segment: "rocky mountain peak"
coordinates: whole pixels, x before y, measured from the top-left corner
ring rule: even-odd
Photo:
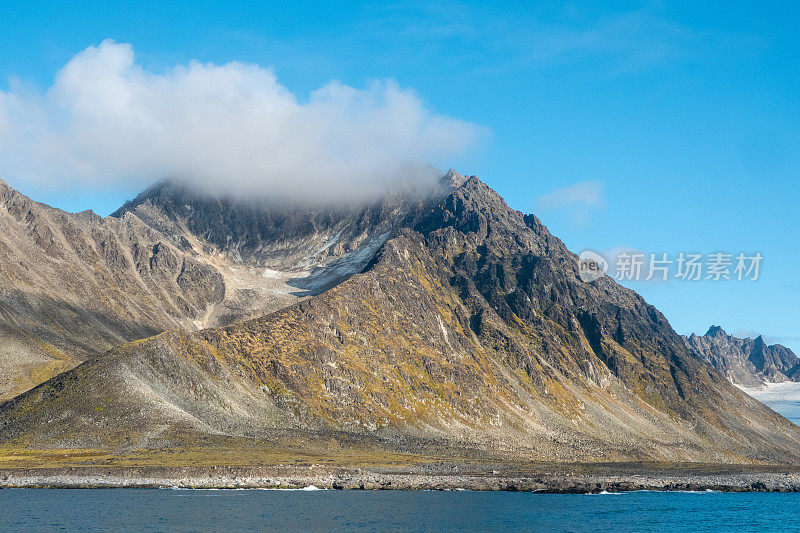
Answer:
[[[467,180],[467,178],[457,172],[453,169],[449,169],[447,173],[442,177],[440,181],[441,183],[453,188],[458,188],[462,186]]]
[[[269,199],[245,200],[238,198],[209,197],[178,182],[164,182],[154,185],[111,215],[120,219],[128,214],[137,217],[166,234],[179,235],[187,232],[206,249],[214,253],[221,253],[240,264],[284,270],[303,270],[322,266],[360,248],[367,242],[374,249],[380,239],[384,240],[408,220],[416,218],[420,213],[462,185],[466,180],[453,170],[441,178],[438,186],[426,189],[400,187],[378,200],[348,204],[310,204]]]
[[[800,381],[800,359],[790,350],[778,344],[768,345],[761,334],[755,338],[738,338],[728,334],[718,326],[711,326],[705,335],[684,337],[684,341],[689,349],[696,357],[709,363],[734,383],[748,387],[757,387],[766,382]]]

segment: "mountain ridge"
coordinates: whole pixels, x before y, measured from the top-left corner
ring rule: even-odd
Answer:
[[[69,213],[32,200],[2,182],[0,186],[0,281],[4,289],[0,296],[0,376],[0,400],[10,398],[67,369],[123,343],[176,327],[191,330],[257,316],[317,293],[360,270],[391,231],[416,204],[397,199],[341,213],[331,210],[308,217],[311,223],[301,224],[307,211],[294,213],[293,226],[268,242],[270,249],[259,248],[261,235],[248,233],[252,226],[259,229],[258,208],[240,211],[234,206],[197,195],[180,186],[164,182],[149,188],[138,203],[105,218],[90,212]],[[206,207],[200,211],[217,232],[189,224],[180,209],[193,205]],[[243,228],[243,246],[231,247],[221,235]],[[159,205],[149,202],[156,191],[165,191]],[[254,259],[260,255],[274,258],[264,265]],[[279,213],[278,226],[287,221],[286,213]],[[350,231],[342,240],[339,233]]]
[[[435,440],[445,449],[459,447],[541,460],[648,460],[726,462],[797,462],[800,429],[732,386],[722,375],[692,355],[661,313],[635,293],[604,277],[590,284],[580,281],[576,257],[534,217],[510,209],[498,194],[475,177],[469,177],[441,199],[419,205],[405,214],[360,270],[327,289],[255,319],[197,332],[172,331],[121,346],[0,405],[3,445],[72,448],[164,447],[185,439],[203,439],[213,435],[270,442],[272,434],[302,434],[348,446],[353,439],[377,439],[392,452]]]
[[[788,348],[779,344],[767,345],[761,334],[755,338],[738,338],[728,334],[719,326],[712,325],[704,335],[700,336],[693,334],[682,337],[688,348],[700,358],[710,364],[728,378],[731,382],[747,387],[759,387],[767,383],[790,381],[800,381],[800,359]]]

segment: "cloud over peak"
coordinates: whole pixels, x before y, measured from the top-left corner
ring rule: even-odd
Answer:
[[[401,180],[430,180],[432,170],[424,164],[456,156],[475,143],[482,129],[473,124],[437,114],[426,108],[416,93],[391,81],[373,81],[363,90],[333,81],[312,92],[304,102],[279,83],[273,71],[257,65],[234,62],[218,65],[193,61],[159,73],[149,72],[136,63],[132,46],[108,40],[77,53],[58,73],[52,86],[42,93],[15,89],[0,93],[0,175],[19,181],[65,187],[75,184],[101,186],[122,182],[144,186],[162,177],[178,177],[212,193],[297,199],[341,200],[379,195]]]

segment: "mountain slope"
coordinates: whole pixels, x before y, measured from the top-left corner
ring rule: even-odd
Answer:
[[[33,201],[0,183],[0,360],[0,397],[14,395],[57,372],[127,341],[152,335],[164,329],[191,325],[191,320],[202,315],[209,303],[221,300],[224,287],[220,275],[175,246],[133,216],[123,220],[103,219],[89,212],[70,214]]]
[[[109,218],[102,218],[90,212],[71,214],[30,200],[0,181],[0,400],[10,398],[55,375],[120,344],[176,327],[188,331],[260,315],[285,306],[333,285],[360,270],[410,210],[419,209],[420,201],[397,196],[367,207],[322,210],[305,207],[281,212],[261,206],[241,207],[195,195],[179,185],[166,182],[153,187]],[[444,194],[439,189],[427,194]]]
[[[51,380],[0,406],[1,440],[7,446],[87,448],[162,447],[212,434],[269,441],[276,435],[315,435],[347,447],[353,438],[377,438],[392,452],[437,441],[445,449],[460,447],[531,459],[596,460],[648,459],[729,462],[752,461],[797,462],[800,429],[733,387],[724,377],[692,356],[661,314],[634,293],[605,278],[587,284],[578,280],[576,258],[534,218],[511,210],[497,194],[473,176],[443,199],[404,217],[363,271],[315,297],[251,321],[193,333],[171,332],[126,345]]]
[[[768,346],[760,335],[755,339],[746,338],[742,339],[729,335],[718,326],[711,326],[705,335],[701,336],[694,334],[683,338],[687,348],[699,358],[712,366],[732,382],[747,387],[758,387],[767,382],[800,381],[800,360],[790,349],[778,344]]]

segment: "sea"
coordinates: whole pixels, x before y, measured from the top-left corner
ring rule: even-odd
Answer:
[[[5,531],[330,531],[483,531],[616,532],[752,531],[757,533],[800,531],[799,493],[639,492],[589,494],[559,494],[455,491],[443,492],[408,491],[259,490],[109,489],[1,489],[0,494],[0,530]]]

